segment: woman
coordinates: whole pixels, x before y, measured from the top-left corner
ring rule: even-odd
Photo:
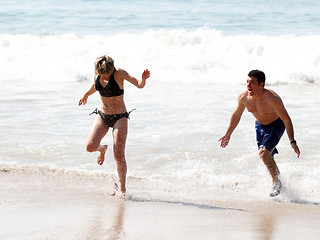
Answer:
[[[97,110],[93,113],[99,114],[96,119],[92,129],[87,140],[87,151],[90,152],[99,151],[100,153],[97,159],[98,164],[102,165],[105,159],[105,153],[108,146],[100,144],[101,140],[107,133],[110,127],[113,128],[114,148],[114,157],[117,163],[117,169],[120,181],[120,195],[124,195],[126,191],[126,179],[127,167],[125,157],[125,148],[127,133],[129,113],[127,112],[123,97],[124,91],[124,80],[128,81],[139,88],[144,88],[146,81],[150,76],[150,71],[147,69],[143,71],[141,80],[136,79],[130,75],[124,70],[120,68],[115,69],[113,59],[107,55],[97,58],[95,65],[95,73],[94,82],[91,87],[79,101],[79,105],[85,105],[89,96],[99,90],[101,97],[101,110]]]

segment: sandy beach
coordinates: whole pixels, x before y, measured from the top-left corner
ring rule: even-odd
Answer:
[[[189,202],[183,200],[179,201],[167,199],[150,199],[138,194],[134,195],[131,201],[124,201],[108,195],[103,191],[90,190],[90,184],[100,184],[92,182],[86,186],[74,188],[77,183],[77,179],[70,179],[69,184],[60,184],[57,176],[25,175],[21,173],[9,173],[4,170],[0,173],[1,182],[5,188],[1,190],[0,205],[0,239],[131,239],[251,239],[318,239],[320,232],[320,206],[314,202],[296,203],[280,202],[266,197],[266,201],[241,201],[227,200]]]

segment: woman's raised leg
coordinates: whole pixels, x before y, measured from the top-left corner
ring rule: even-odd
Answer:
[[[87,139],[87,145],[86,147],[88,152],[90,152],[99,151],[100,153],[97,159],[97,164],[102,165],[105,159],[105,153],[107,149],[108,145],[102,145],[100,144],[102,139],[107,133],[109,129],[109,127],[105,125],[105,124],[99,115],[97,117],[94,123]]]

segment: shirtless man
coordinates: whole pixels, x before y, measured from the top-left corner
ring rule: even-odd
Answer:
[[[221,147],[225,148],[228,145],[231,135],[237,126],[246,107],[249,112],[251,112],[256,119],[256,137],[260,156],[267,168],[272,178],[273,184],[272,191],[269,196],[273,197],[278,195],[282,186],[279,176],[280,172],[274,159],[273,155],[278,153],[276,146],[283,135],[285,128],[289,139],[291,146],[299,158],[300,154],[300,151],[294,138],[293,124],[285,108],[281,99],[273,90],[264,88],[265,84],[265,74],[261,71],[257,70],[253,70],[249,72],[247,80],[247,90],[242,93],[238,96],[238,104],[231,117],[230,124],[225,135],[218,140],[221,141]]]

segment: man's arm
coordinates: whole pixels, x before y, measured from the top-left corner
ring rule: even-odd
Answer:
[[[275,111],[277,114],[282,120],[283,121],[286,128],[286,130],[291,146],[296,153],[298,158],[300,155],[300,151],[294,138],[294,130],[292,122],[290,117],[284,106],[284,105],[280,97],[278,96],[277,96],[270,102],[272,102],[272,106]]]
[[[237,126],[245,109],[245,106],[243,102],[244,95],[243,93],[239,95],[238,100],[238,104],[236,108],[231,117],[229,126],[225,135],[218,140],[221,141],[221,147],[225,148],[228,145],[231,135]]]

